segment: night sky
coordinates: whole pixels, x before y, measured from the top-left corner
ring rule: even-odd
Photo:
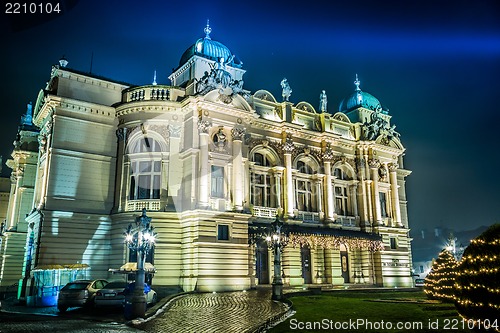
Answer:
[[[307,101],[318,108],[320,90],[327,90],[329,112],[336,112],[339,102],[354,90],[355,73],[359,75],[361,89],[375,95],[387,108],[406,148],[405,167],[413,171],[407,182],[410,227],[415,230],[440,226],[462,230],[500,222],[499,140],[500,132],[500,6],[496,1],[349,1],[312,2],[236,1],[92,1],[67,0],[60,2],[65,13],[49,20],[33,15],[2,15],[0,30],[2,43],[1,62],[1,111],[0,152],[6,161],[10,155],[18,123],[29,101],[35,103],[38,92],[49,79],[51,67],[64,55],[69,61],[68,67],[89,72],[93,53],[92,74],[137,85],[151,83],[156,68],[158,83],[169,84],[167,77],[178,64],[181,54],[199,38],[204,36],[203,29],[208,18],[212,29],[212,39],[222,42],[243,61],[245,88],[253,92],[259,89],[270,90],[279,101],[281,97],[280,81],[286,76],[293,90],[291,102]],[[10,170],[4,165],[2,174],[8,177]]]

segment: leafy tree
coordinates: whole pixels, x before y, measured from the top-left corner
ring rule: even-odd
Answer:
[[[429,299],[437,299],[449,302],[454,301],[454,291],[453,291],[455,280],[455,267],[457,263],[452,253],[446,249],[443,249],[440,253],[433,265],[430,272],[425,279],[424,286],[424,291]]]
[[[471,242],[464,252],[462,259],[457,266],[456,275],[456,279],[454,287],[455,291],[455,305],[461,316],[469,320],[473,320],[483,329],[486,323],[493,326],[491,327],[499,331],[500,321],[500,224],[493,225]]]

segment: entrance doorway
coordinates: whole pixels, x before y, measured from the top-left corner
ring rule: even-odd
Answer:
[[[256,276],[258,280],[258,284],[270,284],[269,277],[269,264],[268,251],[267,242],[261,241],[256,244]]]
[[[304,280],[304,284],[312,284],[311,263],[311,252],[309,247],[301,247],[301,253],[302,273],[302,277]]]
[[[340,248],[340,252],[341,266],[342,276],[344,279],[344,283],[349,283],[349,261],[347,248],[343,245],[341,245]]]

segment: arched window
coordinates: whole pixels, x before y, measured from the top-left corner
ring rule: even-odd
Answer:
[[[351,216],[353,215],[351,207],[351,199],[349,195],[349,185],[348,181],[352,179],[343,169],[339,168],[335,168],[333,173],[335,177],[334,182],[335,209],[335,214],[342,216]]]
[[[314,185],[311,177],[317,170],[317,165],[309,158],[304,158],[306,159],[301,159],[296,162],[296,166],[297,172],[295,181],[296,197],[296,207],[299,211],[308,212],[318,212],[318,204],[317,200],[316,189]]]
[[[250,201],[253,206],[271,207],[275,208],[279,199],[275,197],[277,193],[273,193],[272,189],[275,186],[271,168],[276,164],[275,160],[269,151],[263,150],[255,152],[251,155],[251,160],[253,163],[250,176]]]
[[[159,142],[150,137],[143,137],[132,144],[131,152],[129,153],[130,163],[129,200],[160,199],[161,183],[161,146]]]

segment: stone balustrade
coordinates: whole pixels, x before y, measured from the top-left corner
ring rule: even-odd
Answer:
[[[127,211],[142,211],[143,208],[146,208],[147,211],[159,211],[161,207],[160,202],[160,200],[154,199],[152,200],[131,200],[127,202]]]

